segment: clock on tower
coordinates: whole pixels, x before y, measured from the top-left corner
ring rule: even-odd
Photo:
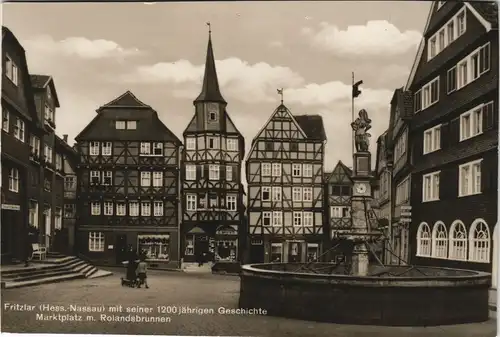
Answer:
[[[366,196],[369,195],[369,188],[368,183],[364,182],[360,182],[355,184],[354,189],[356,195]]]

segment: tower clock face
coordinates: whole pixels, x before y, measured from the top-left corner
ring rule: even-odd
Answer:
[[[367,189],[366,183],[361,183],[356,185],[355,189],[358,194],[362,194],[366,193]]]

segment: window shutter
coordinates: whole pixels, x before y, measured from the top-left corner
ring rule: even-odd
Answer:
[[[203,165],[204,171],[204,176],[207,180],[209,177],[209,164],[205,164]]]
[[[449,130],[448,139],[447,141],[448,145],[454,144],[459,142],[460,132],[460,127],[459,118],[454,118],[456,119],[451,120],[449,126]]]
[[[484,159],[481,163],[481,191],[483,192],[487,192],[491,190],[491,175],[490,164],[488,158],[484,158]]]
[[[482,110],[483,116],[483,130],[488,130],[494,128],[494,127],[497,122],[496,114],[495,113],[494,108],[494,104],[495,103],[491,102],[483,106]]]
[[[195,180],[197,180],[203,177],[202,175],[203,171],[202,173],[202,167],[200,165],[196,165],[196,175]]]
[[[225,180],[226,176],[226,165],[221,165],[219,166],[220,174],[220,179],[221,181]]]
[[[450,123],[446,122],[441,125],[440,135],[441,149],[446,149],[448,145],[449,142],[448,137],[450,133]]]

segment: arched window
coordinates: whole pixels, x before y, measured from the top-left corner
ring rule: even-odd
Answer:
[[[455,220],[450,229],[450,240],[449,255],[449,259],[458,260],[467,260],[467,234],[465,226],[460,220]]]
[[[430,229],[426,222],[424,222],[420,224],[420,225],[417,232],[417,256],[430,256],[431,254],[431,234]]]
[[[447,258],[448,252],[448,242],[447,231],[445,226],[443,222],[439,221],[434,224],[432,235],[432,257],[439,258]]]
[[[472,224],[470,229],[469,236],[469,261],[475,262],[488,263],[490,262],[490,234],[488,226],[486,222],[482,219],[476,219]]]

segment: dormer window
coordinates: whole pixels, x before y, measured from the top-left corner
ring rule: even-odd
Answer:
[[[46,103],[44,113],[45,121],[49,123],[52,127],[54,124],[54,120],[55,118],[53,109],[47,104]]]
[[[124,121],[116,121],[115,124],[116,129],[121,130],[126,129],[126,122]]]
[[[137,121],[130,121],[119,120],[115,121],[115,128],[118,130],[136,130],[137,128]]]
[[[6,59],[5,72],[6,76],[13,84],[17,86],[19,78],[18,69],[17,65],[14,63],[10,56],[6,55]]]
[[[50,87],[48,87],[47,90],[47,98],[50,100],[52,97],[52,95]]]

